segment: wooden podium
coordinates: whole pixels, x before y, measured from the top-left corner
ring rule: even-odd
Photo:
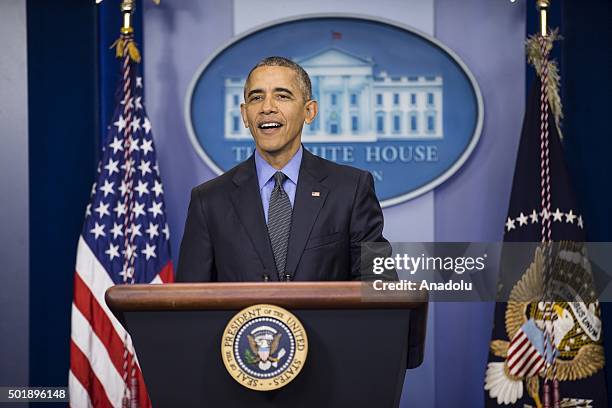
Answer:
[[[367,294],[368,284],[359,282],[264,282],[258,283],[220,283],[114,286],[106,292],[106,303],[131,335],[152,403],[154,408],[181,407],[395,407],[399,404],[406,369],[420,366],[423,358],[427,311],[427,294],[423,292],[407,292],[395,296],[374,298]],[[243,386],[233,379],[227,371],[221,357],[222,334],[230,319],[242,309],[257,304],[271,304],[287,309],[301,321],[308,335],[308,354],[303,369],[292,382],[275,391],[254,391]]]

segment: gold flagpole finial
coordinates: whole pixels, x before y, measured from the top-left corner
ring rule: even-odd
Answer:
[[[134,29],[132,25],[132,16],[136,7],[136,0],[122,0],[120,9],[123,15],[123,23],[120,31],[121,35],[117,41],[110,48],[116,47],[116,55],[119,59],[128,55],[131,60],[138,63],[141,59],[140,53],[134,41],[133,35]],[[153,0],[155,4],[159,4],[159,0]]]
[[[128,34],[134,31],[131,24],[131,16],[135,9],[136,3],[135,5],[135,0],[123,0],[121,4],[121,9],[123,16],[123,25],[120,31],[124,34]]]
[[[547,20],[548,15],[548,11],[550,4],[550,0],[536,0],[536,4],[538,9],[540,13],[540,34],[542,37],[546,37],[548,33]]]

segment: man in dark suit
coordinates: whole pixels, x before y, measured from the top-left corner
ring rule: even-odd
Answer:
[[[331,162],[311,154],[300,144],[303,123],[311,124],[317,113],[317,102],[312,99],[310,79],[300,66],[283,57],[269,57],[257,64],[250,72],[245,85],[245,102],[241,106],[242,120],[255,139],[256,151],[249,159],[220,176],[193,189],[180,251],[177,281],[265,281],[288,280],[313,281],[362,279],[361,244],[365,242],[381,242],[384,254],[390,255],[390,246],[382,235],[383,215],[374,190],[373,178],[369,172]]]

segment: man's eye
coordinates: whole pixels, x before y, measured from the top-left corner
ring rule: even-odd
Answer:
[[[288,99],[291,98],[287,95],[283,94],[279,94],[278,97],[280,99]]]
[[[258,101],[262,99],[262,97],[260,96],[253,96],[248,100],[251,101]]]

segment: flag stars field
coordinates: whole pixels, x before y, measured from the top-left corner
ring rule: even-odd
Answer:
[[[163,194],[163,189],[162,184],[155,180],[154,182],[154,186],[152,189],[153,192],[155,192],[155,196],[157,197],[162,194]]]
[[[145,204],[143,203],[134,203],[134,206],[132,210],[134,214],[134,217],[135,219],[139,217],[139,216],[143,216],[146,215],[144,208]]]
[[[141,226],[140,224],[133,224],[130,229],[129,227],[129,232],[131,236],[132,240],[137,236],[142,236],[142,233],[140,232]]]
[[[127,104],[128,108],[133,109],[134,107],[133,101],[133,97],[132,97],[128,99],[128,103]],[[123,101],[120,101],[120,105],[126,106],[125,105],[125,101],[121,100]]]
[[[130,135],[129,142],[130,140],[130,145],[129,149],[130,153],[132,153],[136,151],[139,151],[140,149],[137,142],[139,141],[131,136]],[[132,160],[131,158],[130,160]]]
[[[98,213],[99,218],[101,218],[106,215],[110,215],[109,211],[108,210],[109,205],[104,203],[101,200],[98,207],[93,210]]]
[[[105,232],[104,231],[105,225],[103,224],[98,224],[96,221],[95,224],[94,228],[89,231],[93,234],[94,234],[94,239],[96,240],[101,236],[106,236]]]
[[[144,231],[149,235],[149,239],[152,240],[153,240],[153,238],[159,235],[158,229],[159,227],[158,225],[154,224],[151,222],[149,222],[149,227]]]
[[[141,129],[140,118],[137,117],[132,120],[131,125],[130,123],[133,132],[136,132]]]
[[[119,273],[120,276],[123,277],[124,280],[128,280],[132,279],[133,275],[133,271],[134,269],[130,267],[126,268],[128,269],[122,269]]]
[[[125,206],[122,202],[118,201],[117,202],[115,208],[112,210],[116,213],[116,217],[118,218],[127,213]]]
[[[123,236],[122,226],[118,224],[115,222],[113,222],[113,227],[110,232],[113,236],[113,239],[117,239],[118,236]]]
[[[113,149],[113,154],[117,154],[118,151],[123,151],[123,148],[122,141],[116,137],[112,140],[114,141],[110,144],[109,143],[109,147]]]
[[[119,257],[119,247],[118,245],[114,245],[111,243],[110,242],[109,247],[105,252],[109,257],[111,262],[115,257]]]
[[[119,132],[123,131],[126,128],[127,122],[123,117],[124,116],[120,115],[119,118],[113,125],[117,127],[118,131]]]
[[[126,195],[128,188],[127,184],[126,182],[122,180],[121,185],[120,184],[119,190],[122,196]]]
[[[148,182],[144,182],[141,180],[138,181],[138,185],[135,189],[138,193],[140,198],[143,194],[147,194],[149,193],[148,186]]]
[[[139,96],[135,98],[135,108],[138,110],[142,110],[143,108],[142,101],[141,103],[142,97]]]
[[[104,193],[104,197],[105,197],[109,194],[114,194],[114,188],[113,190],[114,182],[109,182],[109,180],[105,180],[104,185],[100,187],[100,190]]]
[[[552,216],[552,222],[557,223],[563,223],[572,224],[576,221],[577,226],[582,229],[584,228],[582,216],[574,213],[573,209],[571,209],[567,212],[562,212],[558,207],[554,212],[550,213],[545,209],[539,213],[534,209],[528,217],[522,212],[515,218],[508,217],[505,226],[506,233],[507,232],[517,228],[516,222],[518,224],[518,228],[532,224],[536,224],[543,220],[547,220]]]
[[[119,173],[119,167],[118,169],[119,161],[116,161],[111,158],[110,158],[107,165],[104,166],[104,169],[108,171],[109,176],[112,176],[114,172]]]
[[[150,208],[147,210],[151,213],[154,218],[162,214],[163,212],[161,208],[162,206],[162,202],[154,202]]]
[[[151,124],[148,118],[145,118],[143,125],[143,129],[145,130],[145,134],[149,134],[151,130]]]
[[[140,171],[142,176],[144,176],[147,174],[152,172],[152,170],[150,168],[150,161],[141,160],[139,165],[138,168]]]
[[[152,145],[152,140],[148,140],[147,139],[143,140],[141,145],[140,148],[144,155],[146,155],[153,150]],[[149,122],[145,122],[145,126],[147,123]]]
[[[134,160],[130,158],[130,159],[127,160],[126,163],[121,165],[121,170],[125,172],[129,166],[130,171],[129,172],[131,176],[134,172]]]
[[[137,249],[136,245],[126,245],[124,250],[122,251],[123,255],[129,259],[130,258],[137,258],[138,256]]]
[[[145,250],[144,248],[141,252],[145,255],[147,261],[148,259],[152,257],[156,257],[155,250],[156,246],[154,245],[149,245],[147,242],[145,245]]]

